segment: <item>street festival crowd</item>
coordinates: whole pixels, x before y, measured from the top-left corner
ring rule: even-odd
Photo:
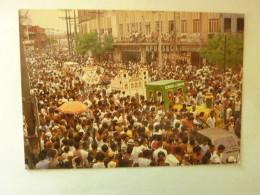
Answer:
[[[155,61],[150,64],[129,62],[127,66],[119,62],[93,60],[94,64],[104,69],[100,83],[95,85],[86,84],[81,78],[83,74],[82,66],[86,66],[86,57],[75,55],[71,58],[61,54],[57,55],[45,53],[36,55],[27,53],[27,61],[31,88],[31,92],[37,95],[40,126],[40,138],[41,152],[34,158],[33,169],[79,168],[104,168],[127,167],[169,166],[188,165],[234,163],[239,163],[239,159],[229,157],[224,163],[221,156],[225,150],[225,145],[214,146],[207,138],[200,140],[196,131],[204,125],[211,127],[215,126],[214,112],[206,122],[201,116],[196,114],[196,107],[194,106],[192,112],[187,112],[185,105],[205,105],[205,95],[210,92],[214,98],[214,107],[219,110],[219,118],[224,119],[224,128],[240,137],[241,129],[242,73],[242,67],[237,72],[226,71],[226,74],[221,73],[213,66],[206,65],[201,68],[192,65],[181,59],[172,63],[164,63],[164,70],[159,73]],[[146,66],[149,72],[150,82],[167,79],[184,80],[186,84],[186,100],[175,94],[175,103],[183,105],[181,110],[175,109],[171,106],[165,111],[163,102],[150,102],[143,97],[138,101],[133,97],[126,96],[123,91],[112,91],[106,81],[111,81],[121,69],[127,68],[130,75],[135,73],[141,66]],[[66,102],[78,100],[85,103],[89,108],[86,113],[74,115],[60,113],[57,108]],[[67,61],[73,61],[83,65],[69,72],[63,72],[63,63]],[[26,124],[24,119],[24,134],[27,135]],[[24,165],[29,168],[27,158]]]

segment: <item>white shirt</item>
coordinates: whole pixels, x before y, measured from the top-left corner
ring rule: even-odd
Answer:
[[[98,162],[94,164],[93,163],[93,168],[105,168],[104,162]]]
[[[153,157],[156,161],[158,158],[158,153],[160,152],[164,152],[166,158],[167,154],[167,151],[166,150],[162,148],[159,148],[155,150],[153,154]]]
[[[210,146],[206,145],[201,144],[200,146],[202,150],[203,154],[203,157],[207,151],[208,151],[209,147]]]
[[[142,145],[140,146],[139,147],[139,148],[141,152],[145,150],[149,150],[149,147],[147,146]]]
[[[88,152],[86,150],[82,149],[81,148],[80,153],[84,164],[85,163],[87,162]]]
[[[165,163],[169,163],[171,165],[169,166],[174,166],[179,165],[179,160],[172,154],[168,154],[170,155],[167,155],[165,162]]]
[[[200,91],[197,95],[197,104],[200,105],[203,103],[203,96],[201,92]]]
[[[210,159],[212,162],[213,163],[218,164],[216,163],[222,164],[222,161],[223,155],[221,152],[220,157],[217,153],[217,151],[214,151],[213,154]]]
[[[241,107],[241,102],[239,101],[235,101],[235,111],[240,111]]]
[[[138,163],[138,157],[141,152],[140,148],[135,146],[134,145],[133,150],[131,154],[131,157],[135,163]]]
[[[196,119],[197,113],[196,109],[195,111],[190,112],[193,114],[194,119]]]
[[[173,123],[173,127],[175,127],[176,123],[182,124],[181,123],[181,121],[177,119],[174,119]]]
[[[227,108],[226,113],[226,119],[230,119],[230,117],[232,109],[231,108]]]
[[[215,117],[211,118],[213,117],[209,117],[206,122],[210,128],[214,128],[215,126]]]
[[[49,167],[50,161],[47,159],[46,159],[39,161],[36,165],[36,169],[48,169]]]
[[[146,167],[150,166],[151,160],[146,158],[139,158],[138,161],[139,167]]]

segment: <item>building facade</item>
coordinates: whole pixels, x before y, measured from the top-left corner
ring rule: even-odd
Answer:
[[[232,14],[224,13],[226,14],[222,14],[221,23],[221,32],[224,33],[229,33],[236,34],[238,33],[243,34],[244,32],[244,15],[242,14]]]
[[[175,61],[179,59],[185,60],[193,64],[200,64],[201,62],[198,52],[202,46],[207,44],[209,38],[210,38],[216,33],[226,32],[228,27],[229,26],[223,24],[228,21],[226,18],[231,17],[232,26],[231,32],[235,33],[239,30],[243,30],[243,15],[233,15],[235,14],[225,15],[218,13],[188,12],[148,11],[120,11],[88,10],[79,10],[78,13],[80,34],[92,32],[98,32],[100,41],[108,34],[112,34],[114,38],[114,45],[117,47],[113,53],[113,59],[117,61],[145,61],[149,63],[152,61],[158,61],[158,54],[161,47],[163,63],[170,61]],[[241,20],[235,19],[236,18],[241,18]],[[158,40],[160,36],[162,40]],[[233,28],[234,25],[238,28]]]
[[[45,48],[46,48],[46,38],[45,29],[41,28],[38,26],[29,26],[28,28],[29,40],[34,41],[34,50],[36,51],[40,51]]]

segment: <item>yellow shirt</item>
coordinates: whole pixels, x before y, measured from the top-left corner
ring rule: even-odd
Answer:
[[[133,136],[132,132],[133,131],[129,130],[128,129],[127,134],[130,138],[131,137]]]

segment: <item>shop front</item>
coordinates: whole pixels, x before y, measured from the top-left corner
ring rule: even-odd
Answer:
[[[121,45],[116,47],[118,48],[118,49],[121,53],[121,60],[124,62],[132,61],[133,62],[140,62],[141,58],[141,46],[139,45]]]
[[[159,54],[159,47],[158,43],[152,42],[154,43],[123,43],[115,44],[117,52],[121,54],[119,55],[117,54],[118,58],[120,56],[120,60],[124,62],[132,61],[133,62],[145,62],[149,64],[152,62],[158,62]],[[202,60],[199,55],[199,50],[201,46],[199,44],[195,43],[179,43],[175,44],[169,43],[162,43],[161,49],[162,55],[162,62],[165,63],[167,62],[172,63],[191,63],[191,64],[196,66],[201,64]]]

